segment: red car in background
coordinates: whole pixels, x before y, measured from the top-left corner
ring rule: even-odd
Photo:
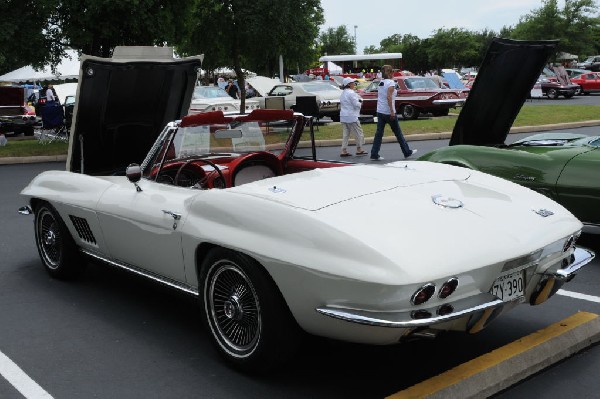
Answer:
[[[572,78],[570,79],[572,83],[578,84],[581,88],[578,94],[583,94],[587,95],[593,92],[600,92],[600,73],[596,72],[588,72]]]
[[[396,100],[396,111],[405,119],[417,119],[422,113],[430,113],[434,116],[447,116],[450,108],[454,108],[463,105],[468,95],[469,89],[441,89],[430,77],[414,76],[399,76],[394,78],[398,88]],[[359,93],[363,101],[362,103],[361,114],[366,115],[376,115],[377,103],[377,87],[381,81],[375,80],[368,85],[363,91]]]
[[[29,136],[34,135],[34,126],[36,122],[35,114],[25,102],[25,89],[20,86],[0,86],[0,133],[5,134],[18,134],[22,133]]]

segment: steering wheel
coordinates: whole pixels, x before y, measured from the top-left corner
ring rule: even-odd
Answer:
[[[179,185],[179,178],[182,171],[187,165],[192,164],[193,166],[193,162],[201,162],[210,166],[215,170],[208,172],[204,171],[204,175],[193,187],[204,189],[209,189],[208,184],[208,180],[210,175],[216,171],[223,182],[224,188],[226,185],[226,181],[224,176],[222,172],[218,166],[214,163],[206,159],[199,158],[188,160],[181,165],[177,171],[174,180],[174,185]]]

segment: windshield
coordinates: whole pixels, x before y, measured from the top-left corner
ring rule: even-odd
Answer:
[[[408,89],[437,89],[441,88],[431,79],[426,77],[415,77],[413,78],[408,78],[404,80],[405,83]]]
[[[204,156],[208,154],[221,153],[231,153],[240,154],[249,152],[262,151],[266,151],[265,138],[257,122],[248,122],[239,124],[223,125],[219,128],[215,126],[198,126],[179,128],[173,141],[174,145],[174,153],[173,159],[187,158],[193,156]]]
[[[305,84],[301,87],[303,87],[305,91],[313,93],[322,92],[324,91],[341,90],[329,83],[325,82],[322,83],[311,83]]]
[[[219,98],[223,97],[231,99],[231,97],[222,89],[216,86],[212,87],[195,87],[193,95],[193,99],[202,98]]]
[[[287,141],[290,135],[289,121],[270,122],[266,123],[253,121],[245,122],[233,121],[229,123],[172,128],[163,133],[155,146],[154,153],[144,166],[144,176],[149,177],[154,176],[153,171],[162,164],[168,164],[182,160],[199,159],[209,159],[223,161],[227,159],[231,160],[249,153],[264,152],[269,152],[277,156],[285,150]]]

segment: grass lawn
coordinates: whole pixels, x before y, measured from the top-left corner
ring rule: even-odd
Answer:
[[[0,157],[14,157],[37,156],[49,156],[66,154],[67,152],[68,144],[64,142],[55,142],[48,144],[40,144],[37,139],[27,140],[12,140],[8,137],[8,142],[6,146],[0,147]]]
[[[525,104],[512,126],[534,126],[558,123],[573,122],[600,119],[600,106],[588,105],[575,106],[571,105],[529,105]],[[413,134],[426,133],[452,132],[460,108],[456,110],[451,110],[451,115],[444,117],[435,117],[421,118],[417,120],[400,121],[401,127],[405,136]],[[319,131],[315,133],[318,138],[323,139],[341,139],[341,125],[331,125],[319,126]],[[372,123],[363,123],[362,126],[366,137],[373,137],[376,129],[376,124]],[[388,134],[392,134],[388,126]]]
[[[531,105],[525,104],[512,126],[534,126],[557,123],[572,122],[600,119],[600,106],[586,105]],[[13,157],[47,155],[59,155],[67,153],[67,143],[57,142],[44,145],[39,144],[37,140],[25,140],[17,141],[9,139],[8,145],[0,148],[0,157]],[[407,121],[401,120],[400,124],[405,135],[421,133],[428,133],[451,132],[457,119],[457,115],[451,115],[447,117],[433,117]],[[315,131],[316,139],[341,139],[341,126],[337,124],[319,125],[319,130]],[[363,123],[363,129],[366,137],[374,136],[377,124],[371,123]]]

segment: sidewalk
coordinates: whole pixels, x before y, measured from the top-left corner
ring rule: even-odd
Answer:
[[[534,126],[512,127],[509,133],[513,134],[520,133],[533,133],[543,131],[579,128],[580,127],[600,126],[600,120],[584,121]],[[66,155],[48,156],[16,157],[0,157],[0,165],[11,164],[40,163],[43,162],[65,162],[67,157]],[[442,132],[440,133],[426,133],[406,135],[405,137],[407,141],[437,140],[444,139],[450,139],[452,132]],[[341,139],[335,139],[333,140],[323,140],[315,142],[317,147],[337,146],[341,145]],[[383,143],[397,142],[394,135],[383,136]],[[373,141],[373,137],[365,138],[365,144],[371,144]]]

